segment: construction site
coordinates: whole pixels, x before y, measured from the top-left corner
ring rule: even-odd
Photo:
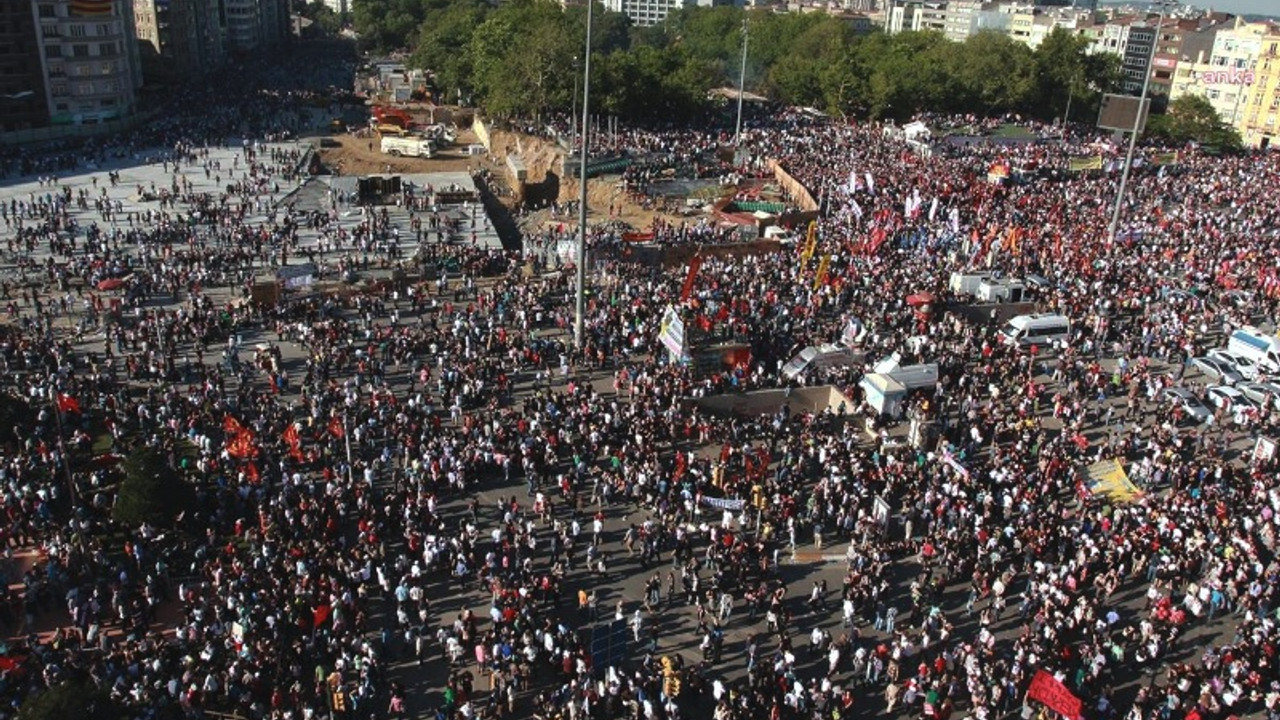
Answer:
[[[348,176],[403,176],[463,172],[481,180],[481,189],[491,194],[484,205],[491,215],[508,214],[522,236],[576,220],[581,159],[572,149],[575,135],[547,127],[539,134],[507,128],[480,117],[474,109],[433,104],[428,79],[420,72],[396,63],[382,63],[358,80],[358,90],[367,98],[362,106],[333,107],[327,133],[316,141],[315,173]],[[684,224],[709,223],[733,229],[739,240],[786,240],[810,219],[817,206],[794,198],[774,176],[773,168],[757,168],[750,178],[737,171],[731,147],[692,166],[681,166],[668,158],[617,151],[591,158],[587,166],[589,223],[609,222],[637,243],[652,239],[655,227],[678,227]],[[605,122],[596,132],[609,133],[612,126]],[[503,245],[512,248],[513,242],[505,237]],[[503,218],[494,217],[495,225],[503,225]]]

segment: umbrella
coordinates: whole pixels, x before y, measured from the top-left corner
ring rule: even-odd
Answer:
[[[124,280],[119,278],[109,278],[99,282],[96,287],[101,291],[108,291],[117,289],[121,287],[125,284]]]

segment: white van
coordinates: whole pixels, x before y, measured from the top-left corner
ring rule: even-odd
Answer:
[[[414,137],[401,138],[383,136],[381,140],[381,152],[397,157],[402,156],[430,158],[434,155],[433,145],[430,140]]]
[[[1267,373],[1280,373],[1280,338],[1266,334],[1254,327],[1242,327],[1231,334],[1228,341],[1227,349],[1233,353],[1251,360]]]
[[[1071,326],[1070,319],[1065,316],[1056,314],[1032,314],[1015,316],[999,332],[1004,343],[1015,347],[1028,347],[1032,345],[1047,346],[1059,342],[1065,343],[1069,341]]]
[[[790,381],[809,370],[837,367],[845,367],[858,363],[862,354],[850,348],[827,344],[806,347],[782,367],[781,374]]]

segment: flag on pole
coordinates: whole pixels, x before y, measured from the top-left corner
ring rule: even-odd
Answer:
[[[691,258],[687,274],[681,290],[680,301],[685,303],[689,298],[693,289],[696,278],[703,261],[701,255],[696,255]]]
[[[870,172],[866,172],[865,175],[868,191],[869,193],[874,194],[875,192],[875,188],[873,176]]]
[[[816,250],[817,234],[816,221],[810,221],[807,232],[806,241],[802,251],[802,269],[812,257]]]
[[[863,209],[857,201],[851,198],[851,206],[854,213],[859,220],[861,220],[863,216]]]
[[[340,439],[345,436],[345,431],[341,417],[334,416],[329,419],[327,431],[334,437]]]

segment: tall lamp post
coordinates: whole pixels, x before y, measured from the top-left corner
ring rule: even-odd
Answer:
[[[1146,98],[1154,65],[1154,61],[1165,14],[1167,0],[1157,0],[1159,11],[1158,19],[1154,30],[1152,44],[1144,74],[1144,78],[1128,146],[1108,233],[1109,246],[1113,246],[1116,240],[1122,208],[1136,146],[1136,141],[1142,126],[1143,112],[1143,102]]]
[[[594,0],[588,0],[587,7],[582,95],[583,97],[580,160],[580,178],[579,241],[576,251],[576,289],[574,335],[575,348],[581,351],[585,345],[584,319],[585,309],[586,257],[588,198],[587,173],[590,130],[589,123],[589,109],[591,38]]]
[[[747,21],[744,17],[742,28],[742,49],[740,67],[740,76],[738,85],[737,112],[734,142],[735,148],[740,147],[741,141],[745,86],[745,73],[746,69],[749,31],[749,26]]]

